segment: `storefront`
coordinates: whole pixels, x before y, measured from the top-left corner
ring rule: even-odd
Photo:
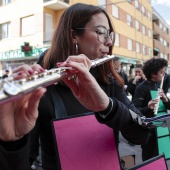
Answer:
[[[144,62],[135,59],[131,59],[123,56],[117,56],[121,59],[122,67],[122,68],[127,75],[129,79],[134,75],[134,68],[136,65],[137,64],[141,64]]]
[[[50,46],[46,46],[41,48],[33,47],[31,50],[31,51],[16,50],[11,51],[3,52],[0,53],[0,75],[1,77],[4,71],[4,70],[8,69],[10,72],[16,67],[23,64],[27,64],[30,65],[37,62],[37,60],[41,53],[48,49],[49,47]]]

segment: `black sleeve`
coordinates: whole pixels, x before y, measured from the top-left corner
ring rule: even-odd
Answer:
[[[134,103],[135,106],[139,109],[141,113],[147,117],[153,117],[153,110],[149,108],[148,107],[148,103],[151,99],[150,91],[147,86],[146,86],[142,84],[138,85],[135,91],[134,97],[134,101],[136,99],[142,98],[145,100],[139,100]]]
[[[133,80],[135,80],[134,79],[130,80],[128,84],[127,90],[133,97],[136,89],[136,84],[133,84]]]
[[[42,66],[43,65],[43,61],[44,57],[48,50],[45,50],[40,56],[38,59],[37,64],[41,65]]]
[[[114,107],[113,108],[109,116],[105,119],[103,119],[100,115],[96,113],[96,117],[99,122],[107,125],[110,127],[121,131],[122,135],[129,141],[135,144],[144,144],[146,143],[148,139],[149,133],[148,129],[146,129],[142,127],[132,120],[131,113],[130,115],[129,109],[133,110],[136,113],[140,115],[142,115],[141,114],[138,109],[137,110],[133,104],[130,105],[129,106],[130,102],[126,95],[126,94],[123,89],[119,86],[114,86],[113,91],[114,89],[114,97],[112,98]]]
[[[125,76],[125,84],[128,85],[128,77],[126,73]]]
[[[6,142],[0,141],[0,170],[30,170],[29,159],[29,146],[30,148],[29,141],[29,136],[27,135],[21,139],[17,141],[11,142]]]

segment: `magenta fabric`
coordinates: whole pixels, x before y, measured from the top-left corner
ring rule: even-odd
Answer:
[[[115,142],[114,138],[113,129],[112,129],[105,125],[98,123],[94,115],[90,115],[88,116],[84,116],[73,118],[54,121],[54,126],[60,161],[62,170],[120,170],[119,159]]]
[[[164,158],[160,158],[160,159],[154,161],[148,164],[136,169],[137,170],[167,170],[167,165],[166,167],[165,159]]]

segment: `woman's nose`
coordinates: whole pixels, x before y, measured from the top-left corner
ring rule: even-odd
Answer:
[[[112,42],[113,42],[110,37],[111,36],[108,36],[105,42],[105,45],[108,46],[112,46]]]

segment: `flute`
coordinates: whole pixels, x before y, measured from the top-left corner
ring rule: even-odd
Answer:
[[[157,94],[156,99],[158,99],[158,103],[155,105],[154,110],[154,116],[156,116],[158,111],[160,99],[160,97],[159,93],[163,86],[164,78],[164,76],[163,76],[161,81],[160,88],[158,90]]]
[[[4,79],[1,80],[0,85],[0,103],[4,103],[15,99],[19,97],[29,93],[35,90],[39,87],[46,87],[62,80],[66,78],[68,78],[74,75],[75,75],[75,73],[71,73],[67,71],[72,69],[69,67],[59,67],[61,68],[56,68],[49,70],[45,70],[45,72],[38,74],[36,74],[30,77],[25,78],[18,80],[13,80],[13,77],[8,77]],[[114,58],[114,55],[111,56],[107,55],[102,58],[94,60],[92,60],[91,68],[93,68],[106,62]]]

